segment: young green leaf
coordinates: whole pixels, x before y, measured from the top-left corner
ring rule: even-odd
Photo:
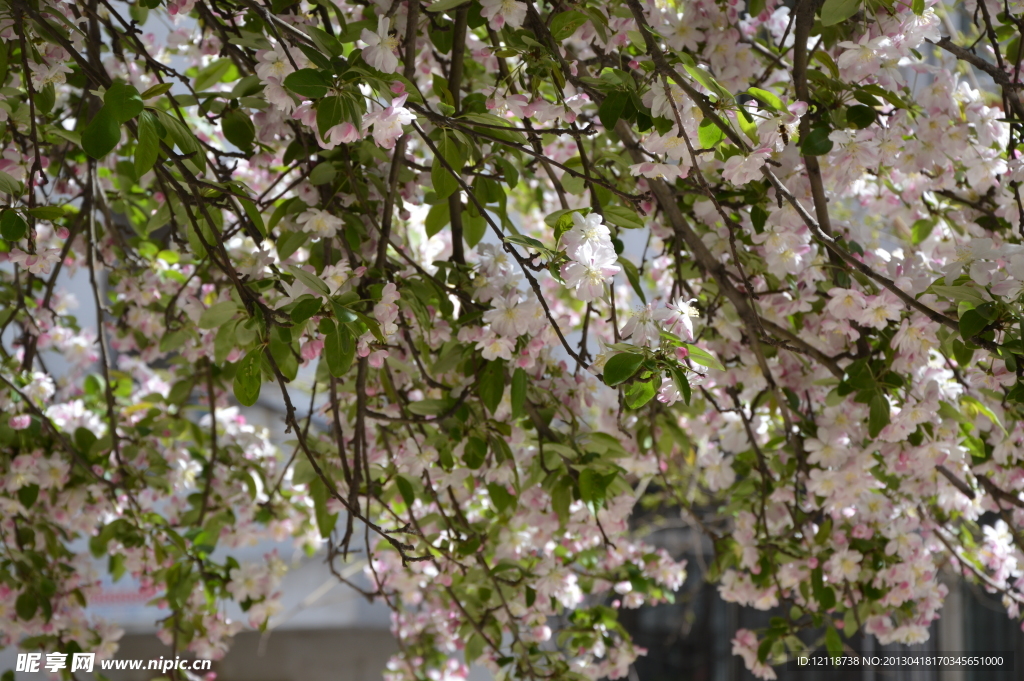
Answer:
[[[401,496],[404,502],[408,508],[411,508],[416,499],[414,488],[411,482],[405,477],[401,475],[397,475],[395,480]]]
[[[511,385],[511,395],[510,393],[512,418],[515,419],[522,415],[525,403],[527,382],[527,375],[525,370],[517,367],[513,373]]]
[[[238,305],[232,301],[224,301],[213,305],[202,312],[198,322],[199,329],[211,329],[216,328],[224,324],[238,313],[239,309]]]
[[[860,7],[861,0],[826,0],[821,8],[821,20],[822,26],[828,27],[843,22],[856,14]]]
[[[142,111],[139,116],[138,129],[138,141],[135,152],[134,161],[135,177],[140,178],[147,172],[153,168],[158,158],[160,140],[157,132],[155,115],[147,111]]]
[[[555,15],[550,22],[549,29],[553,38],[557,41],[561,41],[568,38],[581,26],[589,19],[579,11],[569,10]]]
[[[462,153],[454,137],[445,133],[437,144],[437,153],[434,158],[431,170],[431,179],[434,190],[439,200],[447,198],[460,189],[460,185],[457,175],[462,170],[464,163]],[[451,169],[450,171],[445,165],[445,161]]]
[[[323,480],[319,476],[315,476],[309,483],[309,491],[314,503],[314,509],[316,522],[322,538],[327,539],[330,535],[337,523],[338,515],[329,513],[327,506],[327,501],[329,496],[329,492]]]
[[[890,403],[883,393],[877,391],[870,400],[869,423],[869,433],[872,438],[877,437],[881,431],[890,421]]]
[[[326,95],[331,84],[318,69],[304,68],[293,72],[286,76],[283,82],[284,86],[296,93],[308,99],[320,99]]]
[[[82,148],[89,156],[95,159],[102,159],[116,147],[120,140],[120,128],[117,118],[109,106],[104,105],[82,131]]]
[[[139,115],[143,110],[143,100],[138,91],[133,85],[117,80],[107,90],[104,96],[104,108],[108,108],[111,114],[119,125]]]
[[[644,304],[646,304],[646,298],[640,281],[638,269],[630,260],[620,257],[617,261],[623,270],[634,291]]]
[[[622,115],[630,98],[629,93],[622,90],[614,90],[608,94],[599,109],[598,115],[602,125],[606,130],[612,130],[619,119]]]
[[[255,125],[249,116],[241,110],[236,108],[225,112],[221,120],[222,131],[226,140],[240,149],[247,149],[251,147],[255,138]]]
[[[656,392],[652,381],[638,381],[631,384],[627,389],[625,395],[625,404],[631,409],[639,409],[648,403],[654,396]]]
[[[27,231],[27,223],[15,210],[5,209],[0,217],[0,236],[11,243],[24,237]]]
[[[504,394],[506,377],[505,379],[504,361],[495,360],[488,363],[481,373],[478,390],[481,400],[492,415],[496,411]]]
[[[757,87],[752,87],[748,89],[748,93],[756,99],[762,104],[775,111],[781,112],[786,110],[782,101],[778,96],[771,92]]]
[[[257,348],[248,352],[238,363],[233,383],[233,391],[236,398],[243,406],[253,406],[259,398],[262,379],[262,363],[261,359],[262,349]]]
[[[140,95],[141,99],[146,100],[154,98],[160,95],[164,94],[172,89],[173,85],[172,83],[159,83],[147,89],[147,90]]]
[[[706,367],[724,371],[725,368],[718,359],[705,350],[697,346],[688,344],[684,344],[688,352],[689,359],[695,363]]]
[[[324,338],[324,354],[330,374],[336,378],[343,377],[350,369],[354,361],[356,348],[351,332],[345,324],[340,324],[333,333],[326,334]]]
[[[450,221],[450,207],[447,200],[441,200],[433,205],[428,212],[424,224],[426,233],[428,237],[432,237],[443,229]]]
[[[507,509],[515,507],[517,498],[507,490],[505,486],[497,483],[489,483],[487,486],[489,496],[496,509],[499,513],[503,513]]]
[[[827,154],[832,150],[834,143],[829,137],[831,130],[827,125],[817,127],[811,130],[804,139],[801,140],[801,154],[808,156],[818,156]]]
[[[603,378],[606,385],[611,386],[616,386],[626,381],[634,375],[644,360],[644,355],[630,352],[624,352],[615,355],[608,359],[603,370]]]

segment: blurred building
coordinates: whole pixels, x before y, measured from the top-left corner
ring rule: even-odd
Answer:
[[[630,681],[755,681],[738,656],[733,655],[731,641],[737,628],[767,629],[770,618],[787,616],[781,609],[764,612],[724,602],[719,596],[716,586],[703,582],[697,550],[702,551],[704,561],[711,560],[710,546],[699,540],[687,527],[673,527],[655,533],[648,540],[667,549],[676,557],[688,557],[689,575],[674,603],[620,612],[620,619],[633,636],[636,644],[648,650],[647,655],[638,659]],[[795,670],[776,668],[779,681],[1018,681],[1024,678],[1024,633],[1019,622],[1010,619],[998,596],[985,593],[981,588],[950,575],[946,581],[949,591],[938,621],[931,626],[929,641],[913,646],[892,645],[879,646],[875,638],[856,635],[846,643],[851,652],[874,656],[890,654],[967,653],[1013,652],[1014,669],[890,669],[826,668]],[[813,645],[813,637],[804,641]]]

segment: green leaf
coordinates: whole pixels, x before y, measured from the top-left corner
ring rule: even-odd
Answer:
[[[212,329],[220,326],[235,316],[239,310],[238,305],[233,301],[225,301],[213,305],[205,310],[204,310],[199,319],[198,324],[199,328],[204,329]]]
[[[305,25],[298,26],[311,37],[321,52],[335,57],[344,55],[344,47],[336,37],[315,26]]]
[[[139,115],[138,132],[138,141],[135,152],[134,161],[135,177],[140,178],[147,172],[153,168],[159,156],[160,139],[156,128],[157,122],[156,116],[148,111],[144,111]]]
[[[474,248],[482,239],[486,232],[487,226],[486,218],[482,215],[473,216],[469,210],[463,210],[463,239],[469,248]]]
[[[408,508],[411,508],[414,503],[416,498],[414,488],[412,484],[408,479],[401,475],[396,475],[396,483],[402,498]]]
[[[975,398],[970,396],[961,396],[961,405],[966,405],[965,409],[971,417],[979,413],[984,414],[988,419],[1002,431],[1004,435],[1008,435],[1005,427],[997,415],[987,406]]]
[[[692,397],[692,389],[687,377],[683,371],[677,368],[672,368],[672,374],[673,380],[677,388],[680,392],[686,405],[690,404]]]
[[[688,357],[695,363],[706,367],[724,371],[725,367],[718,359],[705,350],[697,346],[688,344],[684,344],[688,352]]]
[[[256,403],[260,394],[262,376],[261,359],[262,349],[257,347],[246,354],[239,362],[237,366],[233,384],[233,389],[236,399],[244,406],[251,406]]]
[[[26,210],[28,214],[39,219],[51,221],[62,218],[65,214],[65,212],[63,208],[59,206],[37,206],[39,207],[30,208]]]
[[[151,87],[140,95],[141,99],[146,100],[159,96],[171,90],[173,83],[160,83]]]
[[[870,437],[875,438],[890,421],[890,405],[884,394],[880,392],[875,392],[870,401],[869,424],[869,433]]]
[[[324,296],[329,296],[330,290],[326,283],[314,274],[307,271],[296,265],[287,265],[286,270],[313,291],[317,292]]]
[[[929,288],[931,292],[958,302],[968,302],[976,306],[983,305],[986,301],[980,290],[969,286],[945,286],[936,284],[932,284]]]
[[[304,68],[293,72],[286,77],[283,82],[284,86],[296,93],[308,99],[320,99],[326,95],[331,84],[318,69]]]
[[[952,349],[954,357],[961,368],[965,368],[969,366],[973,358],[974,350],[968,347],[958,339],[954,339],[952,342]]]
[[[844,21],[855,15],[860,7],[860,0],[826,0],[821,8],[821,20],[822,26],[826,27],[834,25]]]
[[[246,199],[239,199],[239,203],[242,205],[243,209],[246,214],[256,227],[259,232],[265,237],[269,235],[263,219],[262,215],[253,201]]]
[[[113,82],[111,86],[104,95],[104,108],[109,109],[110,113],[118,124],[122,124],[138,116],[143,110],[144,104],[141,96],[135,87],[122,81],[118,80]]]
[[[710,72],[701,68],[684,64],[685,69],[689,75],[711,92],[718,96],[720,100],[726,100],[731,98],[731,94],[712,76]]]
[[[466,3],[469,0],[440,0],[425,8],[427,12],[445,12],[451,9],[454,9]]]
[[[930,219],[926,219],[922,218],[914,222],[911,228],[911,240],[913,245],[917,245],[925,241],[931,234],[937,222],[934,218]]]
[[[219,328],[215,336],[214,349],[214,362],[219,365],[223,364],[230,353],[237,345],[237,322],[234,322],[225,324]]]
[[[514,189],[518,185],[519,179],[519,172],[511,162],[504,158],[498,158],[494,160],[502,170],[505,181],[507,185],[510,189]]]
[[[755,145],[759,144],[759,136],[757,130],[757,126],[752,116],[745,108],[741,107],[737,112],[736,121],[741,130]]]
[[[615,355],[608,359],[604,366],[603,375],[603,379],[606,385],[611,386],[615,386],[624,382],[633,376],[644,361],[644,356],[641,354],[628,352],[624,352]]]
[[[467,640],[464,652],[466,663],[471,664],[483,654],[485,647],[485,639],[477,632],[473,632]]]
[[[10,209],[5,209],[0,217],[0,236],[11,243],[24,237],[27,231],[27,224],[23,218],[15,211]]]
[[[331,182],[337,176],[337,171],[333,164],[327,160],[318,164],[310,173],[308,178],[311,184],[317,186]]]
[[[432,186],[439,200],[446,199],[460,189],[461,185],[456,174],[460,173],[464,164],[463,156],[458,144],[453,136],[445,133],[437,144],[437,152],[434,158],[431,170]],[[442,159],[451,167],[452,171],[447,169]]]
[[[553,509],[559,517],[560,524],[564,526],[568,522],[569,514],[569,510],[572,500],[572,479],[565,475],[558,483],[551,492],[551,505]]]
[[[329,494],[326,485],[320,477],[316,476],[310,481],[309,486],[310,495],[314,502],[315,518],[322,538],[327,539],[333,530],[337,522],[338,514],[330,514],[327,508],[327,502]]]
[[[495,360],[488,363],[481,374],[478,391],[481,400],[493,416],[504,394],[506,377],[505,379],[504,361]]]
[[[38,607],[38,603],[35,594],[26,590],[19,595],[16,601],[15,607],[18,617],[24,620],[31,620],[34,616]]]
[[[184,155],[200,170],[206,170],[206,157],[197,138],[188,127],[177,118],[159,110],[153,110],[159,123],[164,126],[170,138]],[[83,142],[85,138],[83,134]]]
[[[848,107],[847,112],[847,122],[859,129],[867,128],[875,122],[877,115],[875,110],[871,107],[860,104]]]
[[[355,357],[356,347],[353,337],[347,326],[343,324],[336,331],[325,336],[324,354],[330,374],[336,378],[342,377],[348,372],[352,365]]]
[[[807,156],[818,156],[826,154],[832,150],[834,143],[829,137],[832,129],[827,126],[820,126],[811,130],[808,134],[801,142],[801,154]]]
[[[551,20],[549,27],[550,32],[556,41],[561,41],[568,38],[581,26],[589,19],[578,11],[570,10],[555,15]]]
[[[492,502],[499,513],[503,513],[507,509],[515,507],[517,499],[513,494],[509,493],[504,485],[496,483],[488,483],[487,486],[488,493]]]
[[[975,309],[971,309],[963,313],[959,319],[959,325],[961,336],[966,342],[985,329],[990,322]]]
[[[344,100],[339,96],[332,96],[323,98],[317,105],[317,111],[316,118],[317,128],[322,138],[326,138],[327,131],[344,121],[345,111]]]
[[[596,474],[591,468],[586,468],[580,472],[578,483],[581,500],[588,504],[595,501]]]
[[[472,436],[466,442],[463,452],[463,460],[467,467],[473,470],[476,470],[482,467],[486,459],[487,447],[487,442],[478,437]]]
[[[448,409],[450,405],[448,401],[439,399],[423,399],[423,400],[412,402],[407,407],[410,412],[417,415],[428,416],[438,415],[443,413]]]
[[[450,209],[448,201],[442,200],[430,207],[430,209],[425,219],[425,230],[428,237],[431,237],[440,232],[450,221]]]
[[[16,197],[21,195],[23,192],[23,186],[14,178],[6,172],[0,171],[0,192],[8,194]]]
[[[631,209],[624,206],[606,206],[603,210],[605,220],[610,223],[626,229],[642,229],[645,225],[643,218]]]
[[[17,494],[20,503],[27,509],[31,508],[34,504],[38,497],[40,489],[38,484],[31,484],[19,488]]]
[[[527,375],[525,370],[521,368],[516,368],[512,376],[510,400],[511,400],[511,413],[513,420],[522,415],[525,402],[527,382]]]
[[[825,637],[826,647],[830,656],[834,658],[843,657],[843,648],[842,641],[839,634],[835,628],[829,625],[826,629]]]
[[[235,66],[230,58],[221,58],[212,62],[198,72],[194,85],[194,89],[198,92],[206,90],[217,82],[221,82]]]
[[[620,257],[618,261],[626,275],[627,278],[635,292],[644,304],[646,304],[646,298],[642,289],[638,270],[632,262],[625,258]]]
[[[699,125],[698,130],[698,141],[701,149],[712,149],[725,139],[725,132],[720,128],[710,118],[704,118]]]
[[[628,407],[632,409],[639,409],[649,402],[654,396],[656,391],[652,381],[638,381],[631,384],[627,389],[625,395],[625,402]]]
[[[786,110],[785,106],[780,98],[772,92],[760,88],[752,87],[748,89],[748,93],[760,102],[769,108],[781,112]]]
[[[612,130],[621,116],[630,100],[630,94],[622,90],[614,90],[606,96],[599,109],[598,115],[602,125],[606,130]]]
[[[323,304],[322,299],[306,294],[298,299],[290,311],[289,315],[293,323],[297,325],[301,324],[320,312]]]
[[[102,159],[116,147],[120,140],[120,127],[116,116],[108,106],[104,105],[82,131],[82,148],[89,156],[95,159]]]
[[[243,151],[251,147],[255,138],[255,126],[250,117],[242,110],[236,108],[225,112],[221,119],[221,126],[225,139]]]

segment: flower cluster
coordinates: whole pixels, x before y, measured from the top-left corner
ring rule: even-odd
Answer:
[[[616,263],[617,255],[610,238],[610,230],[603,223],[600,215],[595,213],[590,214],[585,217],[578,212],[572,212],[573,227],[562,236],[561,241],[564,244],[569,261],[561,267],[561,273],[567,286],[574,290],[577,298],[584,302],[591,302],[603,296],[610,278],[615,276],[621,269]]]

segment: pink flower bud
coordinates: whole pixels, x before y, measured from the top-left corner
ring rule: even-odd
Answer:
[[[301,357],[305,360],[312,360],[318,358],[324,346],[324,341],[318,339],[309,341],[303,345],[300,351]]]
[[[31,423],[31,417],[26,414],[21,414],[10,418],[8,423],[10,428],[14,430],[23,430],[28,428]]]

